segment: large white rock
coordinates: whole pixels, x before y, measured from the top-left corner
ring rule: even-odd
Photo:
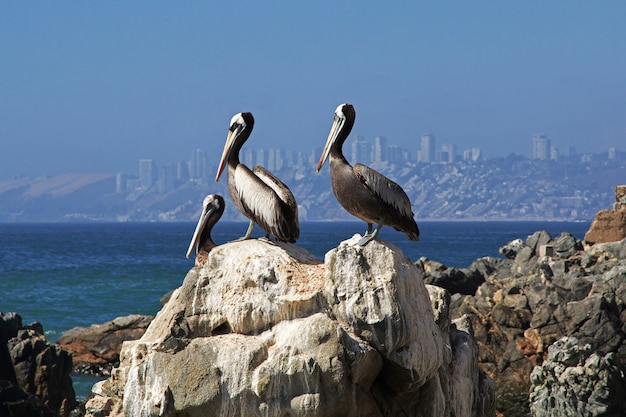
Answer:
[[[94,386],[95,396],[86,406],[88,416],[278,416],[378,416],[398,414],[412,416],[442,415],[468,411],[475,415],[494,415],[491,411],[479,412],[477,398],[480,393],[475,347],[469,334],[455,329],[453,345],[447,308],[449,297],[444,290],[430,288],[437,311],[436,323],[428,292],[416,267],[394,246],[376,241],[370,242],[365,248],[352,246],[353,240],[344,243],[327,254],[325,264],[295,245],[278,244],[263,239],[229,243],[215,248],[203,267],[194,267],[153,321],[141,340],[124,343],[120,365],[107,380]]]
[[[360,237],[356,236],[327,253],[325,258],[326,270],[326,293],[331,310],[341,323],[381,352],[387,363],[382,375],[389,387],[398,392],[414,391],[435,375],[443,360],[443,342],[440,330],[435,322],[430,300],[422,275],[413,262],[404,256],[401,250],[393,245],[373,241],[364,247],[355,245]]]

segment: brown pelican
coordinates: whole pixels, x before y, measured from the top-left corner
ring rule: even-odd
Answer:
[[[217,182],[223,170],[226,160],[228,160],[228,190],[233,201],[237,207],[250,221],[247,232],[241,239],[248,239],[256,223],[264,229],[268,236],[273,235],[277,241],[294,243],[299,237],[299,231],[298,212],[296,200],[287,186],[267,170],[260,166],[255,166],[252,171],[239,161],[239,153],[242,146],[249,136],[253,128],[254,119],[251,113],[245,112],[233,116],[215,180]]]
[[[336,108],[333,124],[317,167],[318,173],[330,154],[330,169],[332,188],[335,195],[340,204],[351,214],[366,222],[368,226],[367,231],[358,243],[361,247],[375,238],[383,225],[387,225],[405,233],[410,240],[419,241],[419,229],[413,217],[410,200],[402,188],[396,183],[374,170],[362,164],[358,163],[352,166],[346,160],[342,152],[342,146],[352,129],[355,118],[355,111],[353,106],[349,104],[341,104]],[[376,230],[372,234],[372,224],[378,224]]]
[[[212,229],[215,224],[221,217],[224,211],[225,203],[222,196],[215,194],[211,194],[206,196],[203,202],[203,209],[199,219],[186,255],[188,259],[195,248],[196,250],[196,264],[204,264],[208,258],[208,254],[213,248],[217,246],[212,240],[210,234]]]

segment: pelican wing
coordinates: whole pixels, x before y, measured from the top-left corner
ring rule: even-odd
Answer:
[[[297,214],[297,204],[295,198],[289,188],[279,179],[270,172],[261,166],[258,165],[253,168],[253,171],[257,176],[262,181],[274,191],[280,199],[292,209]]]
[[[368,190],[377,198],[384,203],[393,207],[404,216],[413,217],[410,200],[404,190],[398,184],[371,168],[358,162],[353,168],[354,173]]]
[[[294,235],[284,210],[286,204],[281,201],[274,189],[263,181],[258,176],[243,165],[239,165],[235,171],[235,181],[241,203],[244,207],[254,218],[253,220],[261,226],[266,232],[275,236],[278,240],[285,241],[294,241],[299,235]],[[295,213],[296,223],[297,229],[297,213]],[[283,183],[274,177],[277,182]]]

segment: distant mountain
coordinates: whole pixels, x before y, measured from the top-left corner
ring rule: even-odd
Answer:
[[[552,161],[537,161],[513,155],[509,157],[472,162],[404,164],[400,166],[384,163],[371,166],[401,184],[411,199],[416,219],[447,220],[505,220],[509,219],[576,220],[591,220],[597,211],[613,207],[615,186],[626,183],[626,161],[597,158],[581,162],[576,160]],[[225,177],[218,184],[208,179],[203,183],[189,181],[173,187],[168,192],[161,192],[155,187],[147,190],[139,187],[124,193],[116,193],[116,176],[112,174],[66,174],[53,177],[37,178],[20,178],[0,182],[0,222],[54,221],[195,221],[200,212],[202,200],[207,193],[220,193],[226,197],[227,207],[224,220],[245,220],[229,200]],[[316,175],[313,167],[290,167],[275,172],[291,188],[298,202],[300,220],[340,220],[353,219],[337,202],[331,190],[328,166]]]

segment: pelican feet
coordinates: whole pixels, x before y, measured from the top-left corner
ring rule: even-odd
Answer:
[[[368,222],[368,228],[366,232],[356,245],[359,246],[364,246],[369,242],[377,237],[379,231],[382,227],[382,224],[379,224],[372,234],[372,224]]]

